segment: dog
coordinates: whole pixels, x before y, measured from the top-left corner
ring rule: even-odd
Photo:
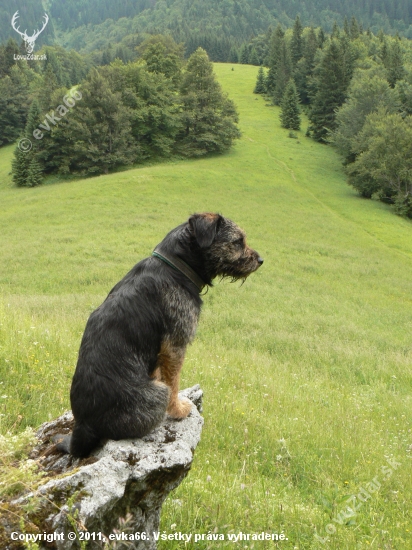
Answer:
[[[87,457],[102,441],[143,437],[159,425],[167,414],[177,420],[187,417],[191,409],[192,403],[178,398],[180,374],[187,346],[194,338],[202,303],[200,292],[218,276],[244,280],[262,265],[263,260],[258,253],[247,245],[245,233],[232,221],[214,213],[193,214],[189,220],[169,232],[150,257],[139,262],[110,292],[105,300],[90,316],[81,342],[77,364],[70,392],[71,406],[75,422],[72,434],[57,437],[57,449],[80,458]]]

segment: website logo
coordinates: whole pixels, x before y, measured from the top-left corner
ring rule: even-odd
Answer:
[[[19,13],[20,12],[16,11],[12,19],[11,24],[14,30],[23,38],[27,52],[30,54],[33,52],[35,46],[35,42],[38,37],[43,31],[47,25],[49,18],[45,12],[44,16],[44,20],[42,28],[39,31],[38,29],[30,36],[27,35],[27,29],[23,32],[20,31],[20,26],[16,28],[16,22],[19,17]]]

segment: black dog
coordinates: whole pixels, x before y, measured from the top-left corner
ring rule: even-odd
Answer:
[[[147,434],[160,424],[166,412],[175,419],[185,418],[190,412],[191,402],[178,400],[179,380],[186,348],[194,337],[202,302],[198,293],[218,275],[239,279],[244,279],[264,262],[257,253],[246,245],[244,232],[231,221],[217,214],[205,213],[194,215],[185,223],[172,230],[155,250],[152,256],[141,261],[113,288],[104,302],[90,316],[82,339],[76,370],[73,378],[70,397],[75,423],[73,433],[59,442],[58,449],[70,453],[76,457],[86,457],[104,439],[138,438]]]

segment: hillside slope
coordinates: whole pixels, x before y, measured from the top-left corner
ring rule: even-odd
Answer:
[[[290,139],[287,131],[280,128],[277,108],[264,106],[264,100],[252,94],[257,67],[223,64],[214,66],[220,81],[239,108],[243,137],[228,154],[196,160],[168,162],[90,179],[26,189],[12,188],[9,174],[11,148],[0,149],[1,204],[0,235],[2,258],[0,265],[0,433],[37,425],[69,407],[68,394],[82,332],[89,313],[135,262],[148,255],[167,232],[194,212],[217,211],[235,220],[247,231],[249,243],[265,258],[265,264],[242,285],[219,282],[206,294],[197,339],[189,349],[183,372],[183,386],[200,383],[205,391],[205,426],[192,471],[165,506],[161,526],[166,532],[201,533],[286,533],[282,548],[350,550],[354,548],[409,548],[411,527],[410,428],[411,389],[412,223],[394,215],[386,204],[362,200],[346,185],[340,162],[332,148],[315,143],[299,132],[299,139]],[[359,507],[351,521],[343,514],[347,501],[376,477],[381,487]],[[390,459],[400,464],[385,476],[382,472]],[[178,550],[180,542],[168,541],[161,549]],[[233,541],[219,544],[219,548],[233,548]],[[206,540],[195,547],[205,549],[211,546]],[[320,543],[315,534],[329,542]]]

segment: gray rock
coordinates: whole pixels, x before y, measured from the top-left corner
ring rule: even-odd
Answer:
[[[56,420],[43,424],[37,434],[39,442],[30,457],[41,465],[50,479],[33,493],[21,497],[12,503],[15,509],[26,504],[31,499],[35,497],[39,507],[36,511],[36,517],[43,518],[40,525],[31,519],[42,532],[54,533],[64,540],[54,541],[54,548],[68,550],[80,548],[78,537],[82,531],[90,533],[82,536],[96,538],[90,544],[91,550],[106,547],[99,538],[112,534],[114,529],[127,534],[129,542],[117,543],[116,549],[131,548],[141,550],[156,550],[156,542],[154,534],[158,533],[161,507],[168,494],[181,483],[191,466],[195,449],[200,439],[203,422],[201,415],[203,391],[198,385],[180,392],[180,396],[190,399],[195,405],[186,420],[176,421],[166,417],[161,426],[142,439],[114,441],[108,441],[87,459],[79,460],[56,452],[54,446],[50,446],[50,438],[57,433],[65,433],[71,430],[73,423],[71,412],[67,412]],[[130,542],[132,533],[145,533],[142,540]],[[119,529],[119,518],[126,518],[126,522]],[[71,533],[77,533],[74,541],[69,540]]]

